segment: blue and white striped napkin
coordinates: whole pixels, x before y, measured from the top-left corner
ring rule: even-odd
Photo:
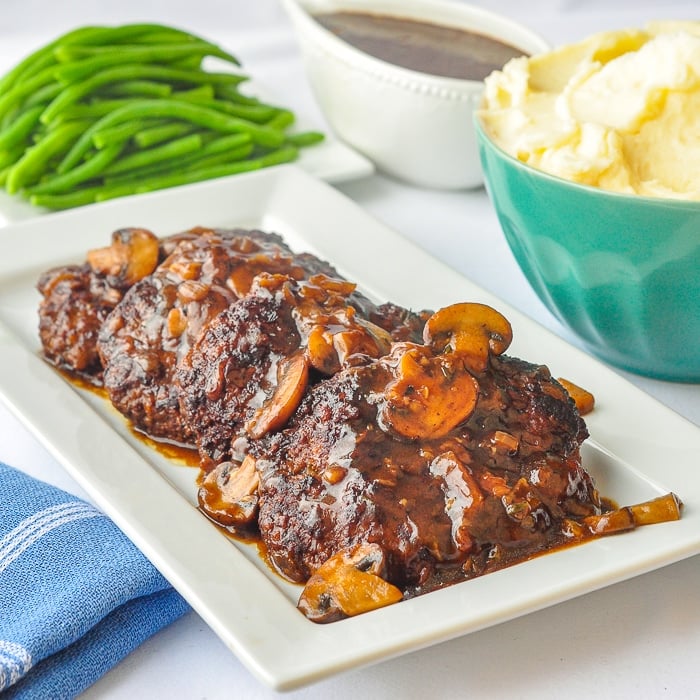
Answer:
[[[138,550],[108,518],[89,503],[0,463],[0,694],[4,698],[73,698],[94,682],[150,636],[189,610],[186,603]]]

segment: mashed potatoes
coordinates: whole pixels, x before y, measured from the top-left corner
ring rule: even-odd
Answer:
[[[487,131],[502,148],[524,162],[561,177],[614,191],[700,201],[700,22],[657,22],[642,30],[606,32],[533,58],[516,58],[488,77],[480,116]]]

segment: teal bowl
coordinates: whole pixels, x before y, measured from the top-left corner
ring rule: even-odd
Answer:
[[[554,177],[525,164],[506,153],[490,139],[476,117],[476,133],[486,188],[508,243],[522,271],[541,300],[560,322],[572,330],[592,353],[615,366],[645,376],[681,382],[700,382],[700,203],[613,193]]]

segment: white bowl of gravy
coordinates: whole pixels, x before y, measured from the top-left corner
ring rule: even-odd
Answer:
[[[329,126],[339,138],[372,160],[380,171],[415,185],[439,189],[465,189],[480,186],[483,182],[473,123],[473,111],[478,107],[483,89],[483,79],[511,58],[550,50],[547,42],[527,28],[507,18],[465,3],[448,0],[282,0],[297,33],[310,85]]]

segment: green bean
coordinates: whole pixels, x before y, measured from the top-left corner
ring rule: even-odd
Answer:
[[[144,128],[135,133],[133,139],[137,146],[141,148],[147,148],[180,136],[183,136],[194,131],[197,127],[185,122],[160,122],[159,124],[148,128]]]
[[[207,84],[203,84],[187,90],[178,90],[173,92],[171,96],[175,99],[198,102],[214,98],[214,89],[212,85]]]
[[[49,83],[38,89],[25,100],[23,104],[23,108],[43,103],[44,107],[58,95],[62,89],[62,86],[58,83]]]
[[[289,134],[286,138],[287,143],[291,144],[297,147],[305,147],[317,144],[323,141],[325,137],[323,133],[316,131],[308,131],[304,132],[300,132],[295,134]]]
[[[102,117],[120,108],[134,103],[133,98],[122,98],[96,97],[91,102],[74,104],[67,107],[58,114],[55,119],[51,121],[49,127],[68,120],[83,118],[97,118]],[[172,92],[172,99],[197,102],[208,98],[212,93],[212,86],[202,85],[190,90]]]
[[[250,135],[246,133],[234,133],[216,137],[204,144],[200,152],[202,155],[206,156],[219,153],[223,153],[230,149],[236,148],[253,142]]]
[[[132,119],[147,117],[165,117],[183,120],[221,133],[249,133],[254,142],[264,146],[277,147],[285,140],[283,132],[259,125],[187,102],[166,99],[164,100],[141,100],[117,109],[99,120],[83,134],[59,165],[58,172],[63,173],[75,166],[89,149],[93,135],[102,129]]]
[[[171,141],[165,144],[133,153],[124,157],[113,163],[103,171],[103,175],[118,174],[136,168],[144,167],[170,159],[178,158],[183,155],[191,153],[201,148],[202,144],[202,135],[194,133]]]
[[[137,184],[151,179],[185,173],[216,165],[227,164],[249,158],[253,151],[254,147],[252,143],[248,142],[232,148],[226,151],[208,155],[203,155],[199,153],[195,153],[179,158],[175,158],[155,163],[150,166],[128,171],[114,175],[105,175],[103,180],[105,188],[109,190],[118,187],[130,188]]]
[[[69,44],[92,44],[101,45],[125,41],[136,41],[145,37],[145,41],[151,41],[151,36],[164,33],[180,37],[195,36],[181,30],[157,23],[134,23],[115,26],[98,26],[79,28],[57,39],[54,43],[52,50],[58,45]]]
[[[34,194],[30,195],[29,200],[32,205],[57,210],[66,209],[90,204],[96,201],[96,194],[102,188],[98,187],[85,188],[62,194]]]
[[[104,148],[112,143],[119,142],[125,142],[130,139],[137,133],[143,129],[153,125],[153,120],[143,119],[137,119],[122,122],[116,125],[95,131],[92,135],[92,145],[99,149]],[[95,123],[94,121],[89,128],[91,128]]]
[[[250,105],[233,103],[220,100],[215,100],[203,100],[199,103],[205,106],[223,112],[230,115],[240,117],[258,123],[263,123],[268,122],[279,112],[278,108],[263,104]]]
[[[126,38],[134,42],[146,41],[151,43],[155,40],[164,44],[169,36],[181,41],[188,39],[199,40],[199,38],[189,33],[160,24],[130,24],[114,27],[88,26],[78,28],[60,36],[28,55],[17,64],[0,79],[0,95],[5,95],[12,86],[37,73],[55,64],[54,50],[58,47],[65,44],[101,44],[118,42]]]
[[[0,116],[4,116],[8,112],[14,107],[22,104],[25,98],[53,81],[53,76],[54,66],[49,66],[35,74],[30,78],[16,84],[6,92],[0,96]]]
[[[19,117],[23,113],[24,109],[17,107],[12,108],[5,114],[0,118],[0,131],[3,131],[11,126],[15,119]]]
[[[44,48],[28,56],[0,79],[0,94],[7,94],[13,86],[17,84],[26,72],[30,72],[34,75],[53,65],[54,61],[51,50],[47,47]]]
[[[131,187],[124,185],[117,189],[111,191],[107,188],[96,193],[96,201],[102,201],[119,196],[148,192],[202,181],[260,169],[292,161],[298,156],[298,151],[292,147],[284,147],[256,159],[240,160],[229,163],[190,170],[185,172],[179,172],[137,180]],[[115,195],[115,191],[120,193]]]
[[[6,128],[0,134],[0,149],[13,148],[20,143],[26,140],[38,122],[40,114],[43,112],[43,107],[40,105],[27,110],[19,116]]]
[[[239,92],[238,85],[230,85],[220,84],[215,86],[216,96],[221,99],[240,104],[257,105],[261,103],[257,97],[245,95]]]
[[[295,117],[291,111],[287,110],[280,110],[271,120],[267,122],[267,126],[274,129],[283,130],[294,123]]]
[[[30,195],[35,194],[51,194],[62,193],[84,182],[99,176],[106,167],[119,156],[124,147],[124,143],[115,143],[98,151],[90,158],[71,170],[47,179],[29,190]]]
[[[213,56],[232,63],[237,66],[240,64],[237,58],[214,44],[202,41],[192,41],[179,44],[170,43],[162,44],[106,46],[59,45],[54,51],[54,56],[59,62],[64,63],[79,61],[85,59],[104,60],[103,66],[129,62],[133,63],[142,62],[168,62],[193,55],[208,56]]]
[[[202,67],[203,61],[207,58],[200,55],[193,55],[184,57],[174,60],[167,64],[169,67],[178,69],[199,71],[204,69]]]
[[[135,23],[109,27],[101,27],[98,32],[93,32],[87,41],[83,38],[80,43],[93,43],[100,44],[117,43],[125,39],[129,41],[143,39],[149,42],[153,41],[153,37],[164,36],[171,36],[175,38],[184,38],[189,37],[193,39],[198,39],[197,36],[183,30],[159,23]],[[69,43],[77,43],[74,39]]]
[[[153,31],[137,36],[131,37],[128,42],[132,44],[143,43],[152,44],[181,43],[187,41],[202,41],[201,37],[182,30],[167,27],[163,27],[163,31]]]
[[[64,41],[79,40],[81,36],[84,36],[91,33],[95,29],[92,27],[82,27],[61,36],[25,57],[0,79],[0,94],[6,94],[9,89],[27,75],[35,75],[54,63],[53,50],[60,43]]]
[[[185,168],[198,167],[205,161],[214,158],[219,158],[219,163],[226,159],[234,159],[234,155],[244,151],[246,157],[253,151],[253,144],[249,134],[231,134],[210,140],[194,153],[180,157],[173,163],[159,163],[141,168],[136,172],[132,172],[119,175],[105,175],[105,184],[114,184],[138,176],[147,176],[176,166],[181,170]]]
[[[269,167],[286,163],[296,159],[299,155],[297,147],[286,145],[285,146],[274,151],[272,151],[264,155],[259,158],[262,167]]]
[[[13,148],[0,151],[0,168],[11,166],[21,157],[25,149],[25,144],[21,144]]]
[[[50,132],[33,146],[27,149],[11,168],[6,179],[6,189],[10,194],[14,194],[27,185],[35,183],[45,170],[47,164],[53,157],[64,154],[78,135],[84,131],[88,124],[82,121],[74,121],[63,125]]]
[[[195,83],[210,82],[230,83],[236,85],[246,79],[243,75],[231,73],[216,73],[202,71],[198,66],[189,69],[185,67],[180,68],[156,63],[149,63],[132,58],[132,63],[116,60],[119,56],[110,55],[104,56],[99,56],[61,65],[53,68],[53,77],[60,82],[67,85],[79,82],[94,77],[96,73],[113,68],[124,67],[128,65],[144,67],[149,66],[157,68],[154,75],[149,74],[126,77],[150,77],[179,82],[191,82]]]
[[[33,205],[46,207],[52,209],[65,209],[134,194],[151,192],[175,186],[183,185],[256,170],[292,161],[299,155],[295,148],[284,147],[257,159],[236,161],[227,165],[214,166],[186,173],[178,173],[109,188],[101,187],[86,188],[68,193],[55,195],[38,193],[30,195],[30,201]]]
[[[172,86],[166,83],[156,81],[142,80],[134,80],[130,81],[123,81],[107,86],[106,91],[108,95],[118,97],[123,96],[134,97],[132,96],[145,97],[169,97],[172,93]]]
[[[63,109],[105,85],[121,80],[144,79],[157,79],[197,83],[208,82],[240,83],[246,77],[229,73],[211,73],[174,69],[159,65],[149,64],[125,64],[114,68],[99,71],[81,82],[74,83],[65,88],[48,106],[41,117],[42,123],[48,123],[60,113]]]
[[[100,118],[120,108],[133,103],[133,98],[123,98],[121,99],[96,99],[88,103],[81,103],[72,105],[67,107],[48,124],[49,128],[68,120],[87,118]]]
[[[125,37],[136,36],[155,30],[162,31],[168,28],[162,25],[135,24],[116,27],[82,27],[61,36],[28,56],[0,79],[0,115],[5,113],[8,105],[12,105],[54,79],[55,66],[54,50],[65,43],[103,43]],[[180,30],[169,30],[176,32]]]
[[[208,168],[211,166],[230,163],[242,160],[252,155],[254,151],[254,145],[251,143],[247,143],[223,152],[215,152],[211,154],[194,154],[190,157],[184,159],[181,168],[193,169]]]
[[[180,29],[157,23],[137,23],[114,26],[98,26],[78,28],[52,42],[50,46],[50,52],[52,56],[57,48],[66,45],[102,46],[115,44],[119,45],[137,43],[150,44],[154,43],[181,42],[189,40],[196,41],[202,41],[200,37]]]

